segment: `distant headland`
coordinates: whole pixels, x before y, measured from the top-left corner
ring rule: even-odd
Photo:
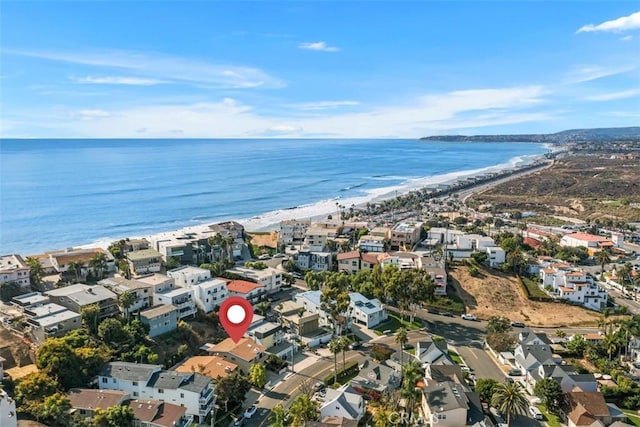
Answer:
[[[542,143],[559,144],[581,142],[636,141],[640,141],[640,127],[622,127],[620,128],[607,128],[579,129],[567,130],[550,134],[524,134],[502,135],[445,135],[423,137],[419,140],[432,141],[471,142],[521,142]]]

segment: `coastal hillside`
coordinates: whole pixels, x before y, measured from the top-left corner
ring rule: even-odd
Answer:
[[[640,141],[640,127],[623,127],[621,128],[603,128],[566,130],[551,134],[522,134],[500,135],[444,135],[423,137],[419,139],[426,141],[470,142],[522,142],[543,143],[560,144],[576,142],[596,142],[619,141]]]
[[[640,216],[640,170],[637,158],[612,158],[601,156],[569,156],[556,161],[550,168],[522,177],[501,183],[487,190],[473,195],[466,200],[467,205],[480,210],[485,210],[535,212],[541,215],[562,215],[587,220],[610,218],[626,221],[636,221]]]

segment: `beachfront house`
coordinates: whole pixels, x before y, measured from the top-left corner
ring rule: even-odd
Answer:
[[[85,278],[90,268],[90,262],[94,257],[99,256],[104,257],[105,261],[105,272],[112,272],[116,270],[115,259],[111,253],[101,248],[91,248],[85,249],[70,248],[60,251],[56,251],[48,253],[50,263],[57,273],[67,273],[74,276],[77,272],[81,278]],[[71,271],[74,262],[82,265],[79,272]]]
[[[280,230],[278,236],[278,243],[288,246],[301,246],[304,242],[307,230],[311,225],[311,221],[299,220],[292,219],[294,220],[285,220],[280,222]]]
[[[368,253],[366,252],[381,253],[386,250],[386,246],[385,237],[369,235],[365,235],[359,239],[357,246],[361,252]]]
[[[0,256],[0,285],[11,283],[15,283],[24,289],[29,288],[30,286],[30,268],[20,255],[13,254],[9,255]]]
[[[137,275],[149,273],[155,273],[160,272],[162,264],[162,257],[160,253],[153,249],[144,249],[142,250],[128,252],[126,255],[126,259],[132,274]]]

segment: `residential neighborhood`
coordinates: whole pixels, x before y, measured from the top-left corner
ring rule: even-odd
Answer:
[[[37,355],[56,339],[87,352],[88,335],[108,346],[119,345],[102,356],[103,364],[84,371],[86,382],[66,381],[72,385],[63,397],[69,408],[54,425],[107,416],[113,407],[124,407],[138,425],[186,427],[192,425],[269,425],[284,410],[292,425],[414,425],[425,420],[426,425],[469,426],[498,426],[515,417],[524,426],[558,418],[558,426],[630,425],[628,407],[634,398],[613,401],[603,387],[619,388],[626,380],[638,385],[640,368],[640,333],[632,326],[614,348],[606,344],[611,336],[621,337],[622,325],[606,318],[620,308],[618,294],[638,296],[628,284],[638,276],[637,269],[610,261],[627,254],[623,240],[567,230],[563,233],[529,226],[524,230],[468,228],[407,219],[386,226],[330,219],[323,221],[282,221],[274,248],[252,247],[239,223],[222,223],[184,234],[168,233],[146,240],[114,242],[113,252],[94,249],[56,251],[26,259],[19,255],[4,255],[2,280],[11,280],[30,292],[18,293],[1,307],[5,325],[31,343]],[[462,305],[461,318],[452,318],[461,285],[451,275],[462,268],[478,275],[507,274],[520,278],[529,295],[560,307],[576,306],[605,318],[601,325],[582,333],[579,328],[566,328],[566,335],[534,332],[519,321],[499,317],[479,318]],[[254,305],[254,316],[243,338],[238,343],[227,337],[216,320],[222,301],[231,296],[243,297]],[[521,393],[524,404],[501,410],[497,397],[503,388]],[[571,359],[582,354],[604,359],[595,372]],[[5,393],[0,402],[0,417],[19,413],[14,400]],[[562,398],[555,407],[539,389],[551,380]],[[315,416],[299,424],[296,408],[302,404],[314,409]],[[629,377],[611,375],[606,360],[626,369]],[[516,258],[513,245],[528,245],[529,250]],[[494,396],[478,385],[492,380]],[[36,259],[42,272],[34,280],[32,269]],[[557,257],[540,249],[554,244]],[[10,379],[22,384],[34,373]],[[278,389],[287,390],[286,398],[276,398]],[[462,337],[478,333],[471,342]],[[601,268],[603,258],[612,268]]]

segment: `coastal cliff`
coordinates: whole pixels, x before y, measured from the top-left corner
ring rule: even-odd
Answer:
[[[430,141],[461,142],[519,142],[542,143],[559,144],[579,142],[598,142],[621,141],[640,141],[640,127],[624,127],[622,128],[603,128],[567,130],[551,134],[524,134],[502,135],[445,135],[423,137],[419,140]]]

